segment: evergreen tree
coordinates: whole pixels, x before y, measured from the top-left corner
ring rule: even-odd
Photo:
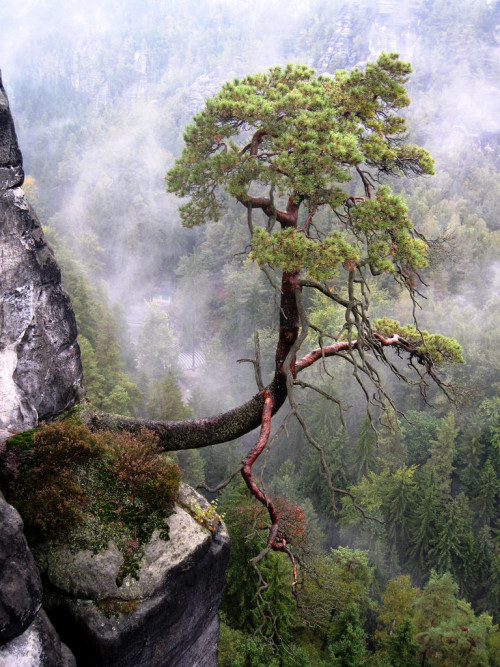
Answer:
[[[153,380],[162,381],[168,371],[174,375],[177,371],[178,346],[169,317],[157,299],[147,304],[146,316],[139,337],[139,369],[142,370],[149,382]]]
[[[420,479],[419,488],[419,499],[417,500],[411,520],[409,553],[413,561],[422,573],[426,571],[429,562],[428,555],[434,544],[435,540],[437,522],[443,509],[442,502],[435,483],[434,474],[426,474]]]
[[[375,636],[378,642],[383,644],[393,633],[395,628],[403,626],[406,620],[413,618],[416,600],[421,590],[411,585],[411,580],[409,575],[402,575],[389,581],[382,596],[377,618],[378,626]]]
[[[416,483],[414,479],[415,467],[408,468],[404,466],[392,474],[388,481],[388,486],[384,501],[384,516],[388,526],[387,533],[390,541],[402,552],[406,549],[409,542],[409,537],[411,521],[411,514],[416,498]]]
[[[497,630],[492,624],[491,617],[486,614],[476,617],[469,603],[456,599],[457,588],[448,572],[440,577],[433,573],[417,602],[415,620],[416,638],[421,647],[426,665],[430,667],[452,667],[471,666],[478,667],[490,664],[496,664],[495,659],[491,662],[490,640]]]
[[[430,457],[426,464],[427,468],[434,474],[434,478],[438,491],[443,498],[449,497],[451,492],[451,475],[453,471],[453,464],[455,456],[455,440],[457,433],[454,417],[451,412],[442,422],[437,435],[437,439],[432,442],[430,448]]]
[[[332,633],[332,638],[329,644],[329,649],[331,657],[331,665],[334,667],[359,667],[368,655],[366,643],[366,634],[363,629],[359,614],[358,608],[356,604],[350,603],[346,609],[341,612],[335,621]]]
[[[353,467],[355,471],[355,478],[358,482],[363,476],[367,476],[369,472],[376,470],[377,459],[376,454],[376,435],[367,417],[365,417],[362,422],[358,438],[355,440],[353,448]]]
[[[428,554],[429,563],[440,573],[451,572],[463,590],[468,591],[475,576],[475,546],[472,528],[472,518],[468,501],[465,495],[462,493],[454,499],[446,503],[436,522],[436,536],[434,544]]]
[[[147,405],[147,414],[149,419],[167,420],[174,421],[187,419],[191,413],[190,409],[183,403],[181,394],[174,377],[171,373],[167,373],[162,381],[154,380],[151,384],[149,391],[150,396]]]
[[[392,667],[417,667],[421,666],[420,649],[414,638],[415,633],[413,624],[410,618],[405,617],[402,622],[395,626],[393,632],[382,643],[382,651],[389,664]]]
[[[500,479],[496,472],[491,460],[487,459],[481,472],[479,478],[479,483],[475,497],[472,498],[472,503],[478,520],[481,525],[489,525],[492,520],[498,516],[498,497],[500,493]]]

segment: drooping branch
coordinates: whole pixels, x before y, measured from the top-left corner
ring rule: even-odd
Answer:
[[[336,355],[340,352],[347,350],[353,350],[358,349],[358,341],[354,340],[350,341],[346,340],[337,342],[330,345],[318,348],[309,353],[296,362],[296,367],[297,371],[303,370],[322,358]],[[385,337],[375,332],[373,335],[382,346],[399,346],[408,351],[415,353],[417,348],[412,346],[397,334],[391,337]]]
[[[271,547],[271,543],[275,540],[278,528],[279,519],[275,508],[273,504],[259,488],[253,479],[252,474],[252,467],[255,462],[266,446],[269,438],[271,427],[271,420],[273,412],[273,400],[271,394],[266,389],[265,395],[260,434],[256,443],[249,452],[242,462],[243,467],[241,472],[247,486],[252,494],[257,499],[268,508],[272,524],[267,544]]]
[[[278,538],[278,533],[280,525],[280,517],[273,501],[258,486],[253,479],[252,470],[252,466],[267,446],[269,439],[271,427],[271,421],[273,413],[273,400],[271,395],[266,389],[262,419],[261,428],[258,440],[242,462],[243,467],[241,471],[243,479],[253,496],[267,508],[271,522],[268,534],[267,547],[252,561],[255,566],[270,549],[286,553],[292,563],[293,571],[293,578],[292,589],[294,592],[297,582],[297,568],[294,556],[288,547],[285,537]]]

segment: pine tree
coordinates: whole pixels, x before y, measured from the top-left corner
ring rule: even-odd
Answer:
[[[357,605],[353,604],[349,604],[347,608],[341,612],[335,621],[332,633],[332,639],[329,644],[329,650],[331,657],[331,663],[332,667],[359,667],[368,654],[366,643],[366,634],[362,626]]]
[[[362,422],[358,438],[355,440],[353,448],[353,465],[356,475],[355,480],[359,481],[363,476],[367,476],[368,473],[376,469],[377,460],[376,453],[376,434],[373,429],[368,418],[366,416]]]
[[[421,572],[426,572],[429,563],[428,555],[435,542],[436,528],[440,513],[442,512],[442,500],[436,487],[434,474],[425,474],[421,479],[419,484],[420,498],[416,503],[411,521],[409,548],[409,554],[415,564]]]
[[[443,498],[449,497],[451,492],[451,475],[454,469],[453,464],[455,456],[455,442],[457,431],[453,414],[451,412],[442,422],[437,435],[437,439],[432,442],[430,448],[430,457],[425,465],[434,475],[435,483],[439,492]]]
[[[414,626],[410,618],[405,617],[400,624],[396,625],[392,633],[382,642],[382,650],[392,667],[418,667],[421,665],[420,652],[420,648],[414,638],[415,634]]]

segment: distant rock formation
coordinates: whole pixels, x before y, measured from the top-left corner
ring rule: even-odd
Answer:
[[[24,178],[21,153],[18,146],[14,125],[0,75],[0,345],[0,431],[20,432],[36,426],[39,420],[58,414],[73,403],[81,382],[82,372],[75,317],[67,294],[61,284],[60,272],[52,252],[46,243],[39,220],[27,201],[21,188]]]

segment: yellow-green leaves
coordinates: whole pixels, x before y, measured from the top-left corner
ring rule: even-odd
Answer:
[[[244,204],[250,192],[262,192],[273,186],[286,197],[292,197],[310,209],[326,205],[336,208],[353,192],[343,185],[357,176],[355,168],[360,166],[379,174],[401,175],[433,173],[432,159],[424,149],[404,144],[405,120],[395,112],[409,104],[405,84],[411,70],[409,64],[400,61],[396,54],[382,54],[376,63],[369,63],[364,71],[337,72],[334,77],[317,76],[314,70],[302,65],[286,65],[226,83],[196,116],[185,132],[185,149],[173,168],[167,175],[167,189],[191,200],[181,211],[184,225],[191,226],[218,217],[222,205],[220,195],[223,189]],[[343,197],[337,196],[340,188],[345,192]]]
[[[355,234],[365,238],[368,248],[368,254],[370,265],[379,271],[386,272],[395,272],[395,264],[410,270],[420,269],[427,265],[426,244],[422,239],[414,237],[412,233],[412,224],[408,216],[408,209],[402,198],[394,194],[388,186],[380,186],[375,197],[367,200],[351,209],[349,224]]]
[[[302,233],[291,228],[269,234],[261,228],[256,228],[253,233],[250,257],[260,265],[268,265],[274,268],[281,268],[288,272],[306,269],[308,275],[318,280],[329,279],[335,275],[339,266],[344,263],[353,265],[359,257],[359,253],[357,249],[346,242],[340,233],[334,233],[321,241],[316,241],[309,239]]]
[[[465,363],[462,353],[462,348],[455,339],[446,337],[440,334],[431,334],[424,330],[419,330],[413,325],[402,326],[399,322],[388,318],[375,320],[373,323],[374,330],[382,335],[391,336],[397,334],[409,342],[415,344],[418,352],[430,357],[434,363],[442,363],[446,362],[455,363]]]

